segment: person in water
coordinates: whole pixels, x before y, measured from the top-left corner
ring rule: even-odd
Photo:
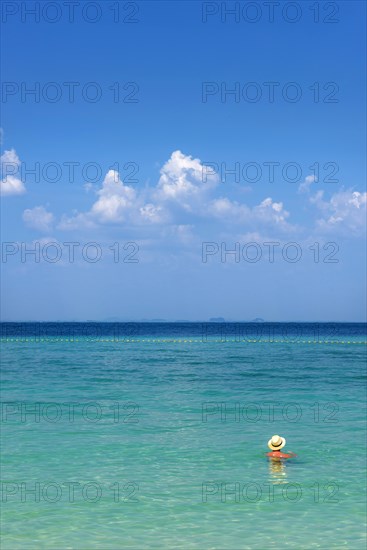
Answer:
[[[267,452],[267,456],[275,460],[285,459],[292,458],[297,456],[296,454],[291,452],[285,453],[281,452],[281,449],[285,446],[286,442],[285,438],[278,435],[274,435],[268,442],[268,446],[272,452]]]

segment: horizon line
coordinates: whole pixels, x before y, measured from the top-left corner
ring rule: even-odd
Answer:
[[[255,324],[278,323],[334,323],[367,324],[367,320],[344,321],[326,320],[285,320],[281,321],[277,320],[263,320],[259,321],[255,320],[213,320],[209,319],[203,320],[171,320],[161,319],[121,320],[59,320],[0,320],[0,324],[3,323],[103,323],[107,324],[120,323],[137,323],[156,324],[163,323],[211,323],[215,324],[232,323],[251,323]]]

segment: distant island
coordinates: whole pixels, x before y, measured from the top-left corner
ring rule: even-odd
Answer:
[[[147,323],[196,323],[200,322],[219,323],[234,323],[238,322],[245,323],[262,323],[266,321],[262,318],[258,317],[252,320],[242,320],[238,321],[230,320],[226,321],[224,317],[212,317],[207,320],[200,320],[192,321],[186,319],[182,319],[171,321],[166,319],[156,318],[144,318],[133,320],[129,319],[125,319],[117,317],[108,317],[110,318],[105,318],[103,322],[115,322],[122,323],[126,322],[131,323],[140,323],[138,322]],[[89,320],[87,322],[97,322],[99,321]]]

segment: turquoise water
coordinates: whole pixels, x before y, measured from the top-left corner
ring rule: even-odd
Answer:
[[[2,549],[91,549],[148,548],[217,549],[314,548],[355,550],[365,548],[366,385],[365,324],[255,326],[174,324],[110,325],[52,325],[3,325],[2,364]],[[265,456],[268,440],[274,433],[287,437],[286,449],[298,454],[298,458],[286,463],[269,463]]]

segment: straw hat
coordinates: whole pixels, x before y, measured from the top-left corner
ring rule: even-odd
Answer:
[[[273,451],[279,450],[284,447],[286,443],[286,439],[285,438],[278,435],[274,435],[268,442],[268,446],[271,450],[275,450]]]

